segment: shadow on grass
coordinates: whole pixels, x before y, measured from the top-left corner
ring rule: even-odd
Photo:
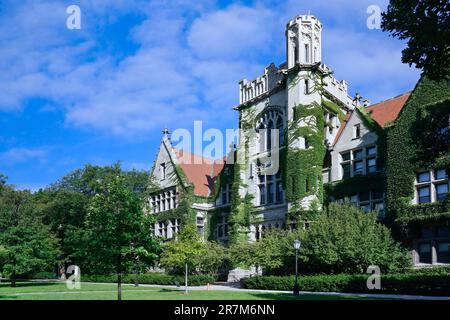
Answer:
[[[11,284],[7,282],[3,282],[0,284],[0,288],[9,288],[14,289],[14,288],[33,287],[52,286],[58,285],[60,283],[54,282],[18,282],[16,283],[16,287],[11,287]]]

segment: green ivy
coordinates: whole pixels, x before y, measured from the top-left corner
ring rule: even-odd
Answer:
[[[414,196],[414,182],[416,169],[424,168],[445,167],[450,174],[450,162],[448,138],[440,149],[423,152],[424,148],[434,147],[438,138],[435,134],[436,130],[433,124],[438,113],[441,118],[450,114],[450,81],[432,81],[424,76],[419,82],[408,100],[394,126],[387,128],[387,167],[386,171],[387,181],[387,220],[394,226],[398,223],[411,222],[415,220],[424,220],[428,217],[433,220],[440,212],[435,212],[437,207],[429,206],[435,208],[424,210],[410,205],[411,200]],[[444,208],[438,208],[441,213],[449,212]]]
[[[326,149],[324,143],[324,130],[325,124],[323,107],[316,103],[309,105],[299,105],[294,108],[294,118],[288,127],[288,140],[283,175],[285,184],[286,198],[289,202],[295,203],[310,195],[318,195],[319,201],[323,201],[322,170]],[[310,148],[304,149],[298,149],[294,145],[300,138],[305,138],[308,142]]]
[[[326,195],[325,199],[325,203],[334,200],[347,198],[351,196],[355,195],[360,192],[379,191],[384,191],[385,187],[385,175],[382,173],[375,173],[362,176],[358,176],[334,182],[324,184],[324,190]]]

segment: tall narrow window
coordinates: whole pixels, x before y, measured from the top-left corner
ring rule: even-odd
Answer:
[[[310,62],[309,55],[309,44],[305,44],[305,62],[308,63]]]
[[[267,127],[267,149],[265,150],[270,151],[272,148],[272,129],[274,129],[274,126],[272,120],[270,120]]]
[[[310,92],[310,88],[309,79],[305,79],[305,88],[304,92],[305,94],[309,94]]]
[[[359,138],[361,135],[361,129],[359,124],[355,125],[354,124],[353,131],[353,138]]]
[[[284,133],[283,124],[283,120],[281,116],[279,116],[277,120],[277,124],[276,126],[278,130],[279,138],[279,144],[280,146],[284,144]]]
[[[160,166],[160,168],[161,180],[165,180],[166,178],[166,165],[165,163],[161,163]]]
[[[298,56],[298,50],[297,46],[295,46],[293,47],[294,53],[294,62],[295,64],[299,62],[298,59],[299,61]]]

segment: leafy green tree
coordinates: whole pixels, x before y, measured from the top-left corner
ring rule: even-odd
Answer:
[[[431,79],[438,80],[449,77],[450,67],[450,4],[448,0],[391,0],[387,10],[383,14],[382,29],[390,33],[401,40],[407,40],[407,46],[402,53],[402,61],[410,65],[415,64],[417,68],[422,69]]]
[[[205,242],[203,242],[196,229],[195,225],[191,224],[187,224],[182,227],[182,229],[177,236],[177,239],[166,243],[163,248],[163,251],[160,260],[160,265],[168,270],[177,271],[184,269],[186,292],[187,294],[187,277],[189,272],[193,273],[200,267],[207,250],[207,246]]]
[[[159,250],[159,242],[152,236],[151,227],[153,222],[150,216],[144,214],[142,200],[127,184],[119,165],[115,165],[113,169],[97,187],[97,192],[90,202],[84,230],[77,230],[79,244],[73,258],[76,262],[77,258],[85,259],[90,268],[89,273],[112,273],[117,274],[118,290],[118,299],[121,300],[121,293],[122,275],[133,271],[136,267],[138,259],[150,265],[154,263],[158,256]]]
[[[366,213],[356,206],[349,204],[338,204],[332,203],[306,233],[300,253],[303,262],[316,273],[365,273],[369,265],[378,265],[384,273],[409,267],[411,262],[408,252],[393,240],[389,229],[382,225],[377,220],[376,213]]]
[[[33,209],[33,205],[29,191],[22,191],[14,190],[12,187],[4,186],[0,193],[0,270],[11,278],[11,286],[16,286],[16,276],[37,272],[36,271],[48,270],[57,263],[57,259],[59,252],[57,239],[48,226],[43,223],[40,218]]]
[[[288,274],[292,272],[294,268],[294,260],[295,252],[293,246],[294,239],[301,239],[305,236],[303,230],[297,230],[291,231],[279,229],[273,229],[265,232],[264,237],[256,243],[245,243],[233,245],[229,248],[229,255],[234,267],[240,266],[246,268],[253,266],[256,267],[257,271],[262,270],[264,274]]]

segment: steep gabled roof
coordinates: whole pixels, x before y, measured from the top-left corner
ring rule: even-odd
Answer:
[[[224,159],[213,160],[208,158],[199,156],[180,149],[173,149],[178,159],[178,163],[186,176],[188,182],[194,186],[194,194],[201,196],[208,196],[209,194],[214,192],[214,183],[217,177],[223,169],[225,163]]]
[[[383,128],[389,123],[396,120],[407,101],[411,94],[411,92],[408,92],[395,97],[378,103],[365,108],[364,110],[369,114],[370,114],[371,118],[375,121]],[[339,130],[333,142],[333,146],[337,143],[346,127],[347,123],[351,116],[355,111],[355,110],[347,113],[344,119],[341,123]]]
[[[366,112],[370,113],[372,119],[376,121],[383,128],[387,123],[395,121],[406,102],[410,96],[412,92],[408,92],[403,94],[387,100],[378,103],[369,107],[365,108]]]

